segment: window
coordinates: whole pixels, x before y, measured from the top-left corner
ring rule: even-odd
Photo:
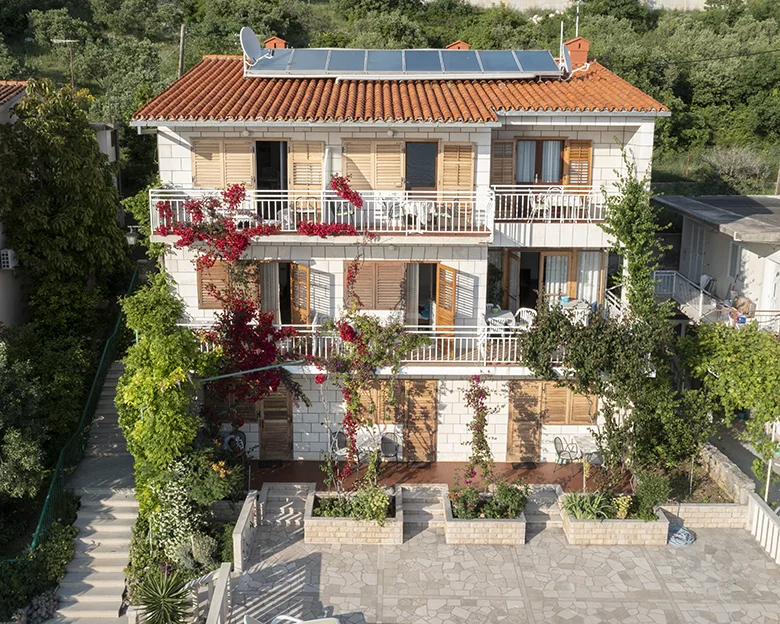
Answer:
[[[561,183],[563,179],[562,170],[564,140],[518,140],[517,147],[516,182],[521,184],[544,183]]]
[[[728,274],[728,278],[735,280],[739,277],[741,268],[742,258],[742,247],[732,241],[730,244],[730,250]]]

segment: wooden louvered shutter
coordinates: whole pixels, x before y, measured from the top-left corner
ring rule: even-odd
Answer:
[[[456,294],[457,274],[457,270],[438,264],[436,292],[436,317],[435,322],[437,327],[451,327],[455,325]],[[444,330],[443,335],[450,335],[452,330]]]
[[[369,420],[375,424],[385,424],[396,423],[397,419],[396,411],[400,406],[397,398],[394,406],[390,396],[391,391],[396,394],[394,387],[395,383],[393,380],[373,380],[360,390],[360,399],[361,405],[365,411],[365,415]]]
[[[257,422],[257,403],[246,401],[237,401],[239,402],[234,402],[233,409],[237,418],[238,418],[246,423],[250,423]]]
[[[291,264],[290,273],[291,312],[292,324],[304,325],[309,324],[310,316],[310,275],[309,268],[305,266],[297,264]]]
[[[507,438],[507,462],[537,462],[541,454],[541,420],[540,416],[542,387],[542,382],[534,381],[511,381],[509,385],[509,412]]]
[[[357,190],[372,190],[374,187],[373,175],[374,171],[373,143],[369,141],[351,141],[343,143],[343,167],[344,175],[350,178],[350,188]]]
[[[437,438],[438,381],[433,380],[406,380],[404,384],[403,401],[403,452],[405,461],[436,461]]]
[[[571,391],[569,402],[569,414],[568,423],[572,425],[589,425],[593,423],[598,407],[598,400],[596,395],[582,395]]]
[[[353,292],[360,300],[364,308],[369,310],[376,309],[376,262],[363,262],[360,266],[357,277],[355,281]],[[345,300],[346,298],[346,289],[347,273],[350,263],[344,263]]]
[[[292,459],[292,405],[291,398],[288,392],[281,389],[266,396],[259,404],[260,434],[260,460],[287,460]]]
[[[374,286],[376,291],[375,300],[375,309],[380,310],[395,310],[399,309],[405,298],[405,264],[401,262],[377,262],[375,270],[376,279]]]
[[[288,188],[294,190],[319,190],[323,188],[323,170],[324,144],[320,142],[296,142],[290,142],[288,161],[289,179]]]
[[[515,184],[515,176],[514,151],[515,141],[493,141],[491,148],[491,185],[511,185]]]
[[[222,151],[222,142],[218,139],[192,139],[192,170],[193,186],[199,188],[220,189],[225,186],[224,169],[224,155]]]
[[[224,186],[227,187],[236,184],[242,184],[248,189],[255,189],[254,159],[254,142],[248,139],[225,139],[223,152],[224,156]]]
[[[374,171],[373,188],[377,190],[396,190],[404,188],[404,143],[399,141],[377,141],[374,145]]]
[[[591,141],[569,141],[564,153],[565,172],[564,181],[566,184],[587,186],[591,184],[592,172],[592,145]]]
[[[556,424],[567,424],[567,418],[569,391],[567,387],[558,386],[553,382],[547,382],[543,384],[542,399],[542,417],[545,425]]]
[[[222,261],[218,261],[210,268],[197,271],[198,309],[222,309],[222,304],[215,295],[214,291],[225,292],[228,286],[228,275],[226,266]]]
[[[446,191],[458,191],[471,192],[473,188],[473,177],[474,163],[473,144],[449,143],[441,143],[441,176],[439,190]]]

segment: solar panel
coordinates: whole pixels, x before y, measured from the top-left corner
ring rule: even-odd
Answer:
[[[367,61],[366,68],[368,72],[395,72],[399,73],[403,72],[403,66],[402,51],[398,50],[389,51],[383,50],[367,50]]]
[[[376,50],[354,49],[263,49],[263,54],[257,57],[259,51],[247,33],[246,44],[252,53],[248,55],[253,64],[245,70],[247,76],[296,76],[305,77],[328,76],[343,76],[401,80],[406,79],[437,78],[443,75],[466,76],[477,79],[494,77],[511,79],[516,78],[520,79],[541,76],[561,76],[561,70],[550,52],[543,50],[514,51],[510,50]]]
[[[476,51],[458,50],[446,50],[441,52],[442,61],[444,66],[444,70],[450,72],[481,72],[482,70],[477,55]]]
[[[324,71],[328,58],[328,50],[318,49],[293,49],[292,57],[288,69],[291,71],[316,70]]]
[[[515,54],[523,71],[530,72],[553,72],[560,71],[552,56],[548,51],[516,51]]]
[[[405,56],[406,72],[442,72],[442,67],[441,60],[439,56],[439,51],[431,50],[405,50]]]
[[[365,50],[334,50],[330,52],[330,57],[327,68],[329,72],[340,71],[363,71],[365,66],[365,60],[366,54]]]

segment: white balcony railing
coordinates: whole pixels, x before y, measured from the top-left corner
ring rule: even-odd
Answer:
[[[561,185],[497,185],[492,187],[495,195],[495,221],[517,221],[555,223],[584,223],[604,220],[606,203],[602,189],[589,186]]]
[[[282,190],[247,190],[245,199],[237,216],[238,223],[253,224],[259,220],[279,225],[281,233],[295,233],[301,222],[350,224],[359,231],[406,235],[419,234],[488,234],[492,231],[493,215],[492,193],[433,191],[360,191],[364,206],[357,209],[330,190],[312,191]],[[161,201],[171,209],[172,217],[169,225],[190,220],[186,210],[187,200],[219,196],[221,191],[214,189],[193,189],[160,188],[150,190],[151,222],[153,231],[162,224],[157,207]]]
[[[427,336],[430,341],[429,345],[420,347],[414,350],[400,361],[406,365],[429,364],[471,364],[476,365],[499,364],[519,364],[520,356],[517,335],[526,329],[519,327],[496,328],[481,326],[431,328],[422,326],[406,326],[405,332]],[[280,345],[280,353],[293,361],[307,357],[327,357],[341,348],[342,343],[337,333],[323,333],[316,326],[306,325],[283,325],[295,330],[296,336],[283,339]],[[200,347],[203,351],[210,351],[214,346],[205,340]],[[207,329],[207,326],[187,325],[195,329]]]

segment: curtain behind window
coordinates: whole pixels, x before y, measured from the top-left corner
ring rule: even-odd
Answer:
[[[560,296],[568,294],[568,256],[562,255],[545,256],[544,265],[544,277],[543,281],[545,298],[549,303],[560,302]]]
[[[274,323],[281,323],[280,308],[280,292],[279,269],[279,264],[274,262],[261,263],[261,294],[262,300],[261,307],[262,311],[270,311],[274,313]]]
[[[561,163],[562,141],[554,140],[552,141],[543,141],[542,160],[542,182],[547,183],[561,183]]]
[[[578,263],[576,295],[578,299],[584,300],[592,304],[598,301],[601,277],[602,252],[596,251],[583,251],[579,253]]]
[[[517,142],[517,158],[516,179],[518,184],[527,184],[534,183],[535,167],[536,145],[536,141],[521,141]]]

